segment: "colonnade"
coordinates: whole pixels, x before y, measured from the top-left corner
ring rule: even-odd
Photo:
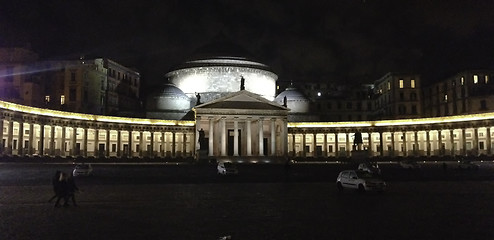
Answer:
[[[38,156],[109,157],[191,157],[195,155],[194,142],[194,126],[162,126],[135,124],[107,123],[96,123],[92,121],[79,121],[39,116],[20,114],[3,114],[0,119],[0,155]]]
[[[446,127],[432,125],[422,126],[418,130],[417,126],[409,126],[409,129],[402,126],[398,128],[382,128],[378,129],[373,127],[365,128],[344,128],[340,129],[336,128],[330,131],[326,128],[289,128],[288,141],[288,151],[290,156],[299,157],[341,157],[350,156],[354,150],[366,150],[370,157],[388,156],[393,157],[400,156],[404,157],[413,156],[450,156],[461,155],[465,156],[492,155],[493,144],[492,140],[492,127],[494,126],[491,122],[481,121],[483,122],[464,124],[453,124]],[[361,149],[357,149],[357,145],[354,144],[354,137],[356,132],[361,133],[363,142]]]
[[[204,131],[208,144],[207,148],[208,156],[285,156],[287,152],[286,146],[287,132],[287,118],[254,116],[234,116],[196,116],[196,127],[197,131]]]

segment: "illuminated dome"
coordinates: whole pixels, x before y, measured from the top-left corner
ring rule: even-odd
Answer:
[[[286,97],[287,103],[287,107],[291,110],[290,113],[308,113],[309,111],[309,100],[299,91],[295,88],[291,87],[289,88],[288,88],[277,96],[276,97],[274,101],[281,105],[283,105],[284,101],[285,96]]]
[[[166,74],[167,79],[174,84],[184,92],[190,98],[195,99],[196,93],[200,94],[202,102],[207,102],[240,90],[241,83],[243,78],[245,90],[258,94],[269,100],[273,100],[275,96],[275,92],[277,75],[271,71],[267,65],[258,62],[247,58],[250,54],[241,48],[235,45],[227,43],[215,43],[201,48],[195,53],[191,59],[176,67]]]
[[[172,84],[168,83],[157,88],[148,95],[146,101],[146,111],[147,117],[152,118],[174,119],[176,120],[180,119],[190,110],[191,106],[191,99],[181,90]]]

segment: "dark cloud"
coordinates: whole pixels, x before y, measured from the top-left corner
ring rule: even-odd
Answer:
[[[40,1],[16,0],[3,5],[0,9],[0,44],[7,46],[31,44],[33,50],[45,58],[62,58],[84,54],[109,57],[128,66],[134,66],[142,72],[143,80],[149,85],[162,81],[165,73],[172,67],[193,54],[195,50],[222,36],[244,48],[259,60],[271,66],[283,81],[320,81],[371,82],[390,71],[407,71],[420,73],[432,80],[466,69],[477,68],[494,68],[493,52],[494,24],[490,17],[494,7],[493,1],[435,1],[356,0],[272,1],[234,1],[226,0],[192,1],[175,0],[171,1],[79,0],[66,1],[62,0]]]

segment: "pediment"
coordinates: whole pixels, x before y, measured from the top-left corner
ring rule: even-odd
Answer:
[[[282,111],[288,111],[287,108],[276,103],[268,100],[258,95],[245,90],[240,91],[210,102],[199,105],[194,108],[197,110],[215,109],[219,109],[250,110],[259,110]]]

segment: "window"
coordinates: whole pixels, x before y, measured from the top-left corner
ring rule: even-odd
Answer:
[[[50,97],[51,96],[47,95],[45,97],[45,102],[48,103],[50,102]]]
[[[76,73],[75,72],[71,72],[71,81],[74,81],[72,82],[76,81]]]
[[[417,109],[416,105],[412,105],[411,112],[412,110],[412,114],[417,114]]]
[[[63,95],[61,95],[60,99],[61,105],[64,105],[65,103],[65,96]]]
[[[473,75],[473,83],[476,84],[478,83],[478,75]]]
[[[404,99],[404,94],[405,93],[401,92],[399,94],[400,101],[403,101]]]
[[[388,80],[387,85],[387,89],[390,90],[391,88],[391,84]]]
[[[464,86],[464,77],[462,76],[460,80],[462,86],[463,84]]]
[[[444,102],[448,102],[448,96],[446,93],[444,96]]]
[[[399,81],[399,88],[404,88],[404,81],[405,80],[401,79]]]
[[[417,99],[416,95],[417,94],[413,92],[411,93],[410,94],[410,100],[415,101]]]
[[[413,78],[410,83],[411,83],[411,88],[415,88],[415,81]]]
[[[485,84],[488,84],[489,79],[487,74],[486,76],[485,74],[485,79],[484,80]]]
[[[481,100],[480,103],[480,109],[483,110],[487,110],[487,107],[486,100]]]
[[[352,109],[352,102],[347,102],[346,107],[348,109]]]

